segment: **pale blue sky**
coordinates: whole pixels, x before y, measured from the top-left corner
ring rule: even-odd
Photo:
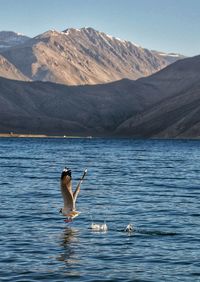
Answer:
[[[69,27],[73,27],[77,28],[84,27],[91,27],[122,39],[129,40],[147,48],[157,50],[168,52],[175,52],[190,56],[200,54],[200,38],[199,34],[200,28],[200,0],[0,0],[0,30],[11,30],[25,34],[29,36],[35,36],[49,29],[55,29],[61,31]]]

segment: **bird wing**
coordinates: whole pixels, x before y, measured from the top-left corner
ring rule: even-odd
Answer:
[[[74,210],[75,207],[74,206],[73,196],[72,189],[72,185],[71,183],[69,184],[61,184],[61,192],[63,197],[64,205],[64,209],[70,211]]]
[[[77,197],[80,191],[80,187],[86,174],[87,174],[87,169],[85,169],[83,174],[78,184],[74,193],[73,192],[74,204],[75,204]]]

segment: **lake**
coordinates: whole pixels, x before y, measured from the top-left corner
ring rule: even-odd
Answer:
[[[200,281],[200,141],[178,140],[168,140],[94,139],[34,139],[1,138],[0,144],[0,281],[184,281]],[[62,169],[66,166],[72,169],[73,187],[75,187],[84,169],[88,167],[88,173],[81,187],[81,191],[77,201],[77,209],[82,213],[71,223],[65,223],[63,216],[58,213],[63,204],[60,191],[60,176]],[[89,228],[92,221],[96,223],[107,223],[109,230],[105,232],[94,232]],[[135,231],[131,233],[123,232],[128,223],[133,223]]]

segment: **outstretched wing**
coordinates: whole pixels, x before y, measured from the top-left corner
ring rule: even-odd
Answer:
[[[64,169],[61,175],[61,191],[63,198],[64,204],[64,208],[65,212],[74,210],[74,202],[73,197],[72,186],[71,171],[67,169]]]
[[[87,169],[85,169],[83,174],[78,184],[74,193],[73,192],[74,203],[76,203],[76,200],[78,195],[80,191],[80,186],[82,183],[84,178],[87,173]]]

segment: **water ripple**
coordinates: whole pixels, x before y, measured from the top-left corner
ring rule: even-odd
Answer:
[[[189,141],[136,140],[92,139],[6,139],[0,139],[0,218],[0,273],[1,281],[153,281],[198,281],[199,276],[200,246],[199,179],[199,167],[200,159],[199,142]],[[81,188],[81,195],[78,199],[78,209],[82,212],[74,223],[67,225],[59,213],[62,203],[59,184],[60,172],[64,166],[69,166],[73,172],[73,185],[77,184],[83,170],[88,167],[88,175]],[[102,223],[106,221],[109,227],[107,232],[93,232],[89,227],[92,221]],[[135,230],[131,233],[124,232],[125,226],[130,222],[134,225]]]

